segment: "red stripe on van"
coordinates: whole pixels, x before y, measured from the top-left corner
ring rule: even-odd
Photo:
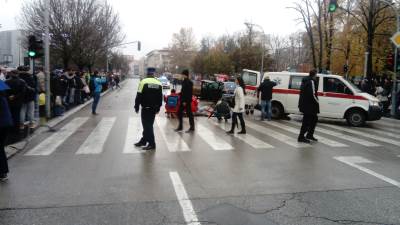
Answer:
[[[249,90],[257,90],[257,87],[255,86],[246,85],[246,87],[245,88]]]
[[[351,99],[358,100],[369,100],[362,96],[351,95],[347,94],[336,93],[324,92],[326,93],[320,92],[318,92],[318,96],[330,97],[335,98]],[[278,89],[274,88],[273,91],[273,93],[280,94],[300,94],[300,90],[292,89]],[[258,89],[254,86],[250,86],[248,85],[247,84],[246,89],[250,90],[254,90]]]

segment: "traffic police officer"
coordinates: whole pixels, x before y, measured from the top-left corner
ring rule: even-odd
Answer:
[[[154,77],[155,72],[155,68],[147,68],[147,77],[140,82],[138,90],[135,101],[135,112],[138,113],[140,105],[142,108],[141,115],[141,119],[143,128],[143,132],[142,137],[139,142],[134,145],[137,147],[143,147],[142,150],[155,150],[156,148],[153,126],[155,119],[156,114],[160,111],[160,107],[162,106],[162,86],[161,82]]]

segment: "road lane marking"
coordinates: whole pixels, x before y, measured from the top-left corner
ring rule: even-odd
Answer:
[[[327,135],[335,136],[335,137],[355,143],[368,147],[378,147],[382,145],[380,145],[376,143],[370,142],[366,140],[354,137],[337,132],[330,130],[325,129],[318,127],[315,130],[320,133],[329,134]],[[285,123],[294,124],[292,125],[300,126],[301,124],[297,122],[291,121],[285,121]]]
[[[186,224],[191,225],[201,225],[195,212],[191,201],[189,198],[185,188],[180,177],[178,173],[174,171],[170,172],[169,171],[170,178],[173,184],[173,185],[177,198],[182,209],[184,218],[186,222]]]
[[[87,117],[77,117],[71,121],[59,130],[48,137],[43,141],[31,150],[26,153],[25,155],[36,156],[42,155],[43,156],[52,154],[58,147],[62,144],[74,133],[86,122],[90,119]]]
[[[379,179],[391,184],[400,188],[400,182],[397,181],[380,174],[373,171],[369,169],[362,166],[356,164],[363,163],[373,163],[373,162],[369,160],[359,156],[340,156],[338,157],[334,157],[334,159],[353,167],[358,169]]]
[[[180,135],[173,131],[173,129],[168,126],[168,120],[164,117],[158,117],[156,120],[157,124],[160,129],[162,136],[167,147],[170,153],[171,152],[192,151]]]
[[[348,147],[348,145],[332,140],[327,138],[316,135],[315,136],[314,134],[315,138],[319,139],[320,143],[333,147]],[[299,129],[298,129],[285,125],[284,124],[271,121],[265,122],[265,123],[272,126],[273,126],[277,128],[283,129],[287,131],[292,133],[297,134],[299,133]]]
[[[131,154],[136,153],[134,154],[141,153],[145,153],[145,151],[140,150],[134,146],[135,142],[140,140],[141,136],[141,128],[142,126],[139,117],[130,117],[128,122],[128,126],[126,134],[125,143],[123,153],[126,154]]]
[[[77,154],[98,154],[102,152],[105,143],[116,120],[116,118],[114,117],[104,117],[99,123],[96,127],[87,138],[83,144],[80,147],[76,153]]]
[[[271,145],[249,134],[239,134],[235,133],[234,136],[236,138],[246,143],[255,149],[260,149],[273,148],[275,147]],[[225,123],[214,121],[214,125],[215,125],[225,131]]]
[[[338,126],[334,125],[327,124],[323,124],[323,126],[336,129],[353,134],[365,137],[376,140],[382,142],[388,143],[400,147],[400,141],[395,140],[378,136],[368,133],[363,132],[348,128]]]
[[[197,133],[206,143],[210,145],[210,147],[217,151],[226,150],[232,150],[234,149],[232,145],[228,143],[220,137],[219,137],[212,132],[211,130],[200,124],[198,124],[197,127]]]
[[[296,148],[303,148],[312,147],[311,145],[297,142],[297,140],[296,139],[283,134],[272,130],[273,129],[270,129],[254,123],[255,122],[245,121],[247,122],[247,126],[255,130],[271,137],[287,144]]]

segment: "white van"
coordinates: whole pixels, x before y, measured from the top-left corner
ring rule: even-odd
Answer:
[[[368,93],[364,93],[349,81],[345,80],[342,76],[323,74],[317,74],[318,93],[320,105],[320,117],[339,119],[346,119],[349,125],[356,126],[362,126],[367,121],[379,120],[382,115],[382,107],[378,99]],[[302,79],[309,75],[306,73],[282,72],[268,72],[263,76],[269,76],[271,80],[277,83],[273,90],[272,109],[273,118],[277,119],[281,118],[285,115],[292,114],[300,114],[298,107],[299,96]],[[242,77],[246,85],[246,112],[251,111],[259,104],[257,97],[257,89],[262,81],[260,74],[258,71],[243,70]]]

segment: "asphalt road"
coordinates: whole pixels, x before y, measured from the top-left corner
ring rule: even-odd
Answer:
[[[248,134],[244,136],[227,136],[224,130],[229,126],[204,117],[196,117],[197,130],[194,134],[174,133],[173,129],[177,126],[176,120],[166,118],[162,112],[157,119],[156,130],[157,152],[142,152],[132,146],[140,134],[140,117],[133,112],[133,103],[138,80],[131,80],[120,90],[114,91],[101,99],[97,116],[92,116],[88,106],[57,127],[57,131],[45,133],[30,142],[28,148],[10,160],[10,180],[0,184],[0,225],[106,225],[188,224],[253,225],[324,225],[345,224],[364,225],[400,224],[400,122],[387,119],[370,123],[364,128],[349,128],[342,122],[323,121],[318,126],[317,134],[321,142],[310,145],[299,145],[296,141],[300,118],[296,117],[289,121],[259,122],[255,116],[245,117],[248,127]]]

